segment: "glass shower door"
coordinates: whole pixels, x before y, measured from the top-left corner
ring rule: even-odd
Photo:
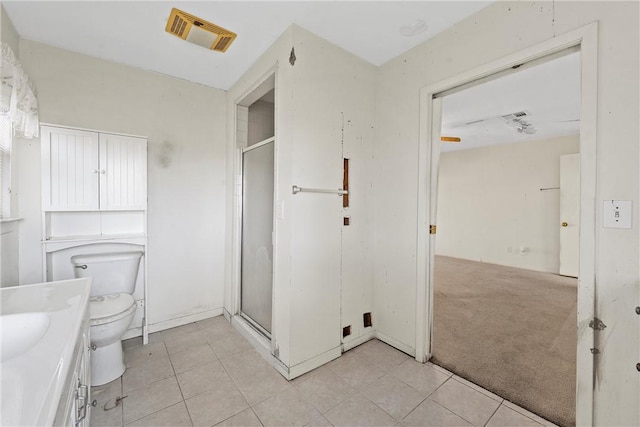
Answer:
[[[251,146],[244,150],[242,157],[243,169],[242,247],[241,252],[241,314],[269,336],[271,331],[272,303],[273,246],[272,241],[273,219],[274,177],[274,141],[272,139],[259,144]]]

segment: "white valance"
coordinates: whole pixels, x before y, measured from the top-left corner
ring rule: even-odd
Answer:
[[[29,138],[37,137],[39,130],[38,105],[35,91],[31,81],[16,58],[13,51],[7,44],[3,42],[1,48],[0,76],[1,80],[0,103],[0,114],[8,116],[12,122],[14,131],[17,136]]]

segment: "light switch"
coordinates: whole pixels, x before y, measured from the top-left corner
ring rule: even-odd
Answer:
[[[632,229],[632,201],[610,200],[605,200],[603,203],[603,228],[615,228]]]

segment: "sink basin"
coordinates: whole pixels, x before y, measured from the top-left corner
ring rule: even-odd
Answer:
[[[27,351],[42,338],[49,325],[49,318],[46,313],[38,312],[28,312],[26,313],[9,314],[0,316],[0,362],[5,362]]]

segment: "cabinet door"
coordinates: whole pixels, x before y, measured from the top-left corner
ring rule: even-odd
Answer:
[[[141,210],[146,209],[147,201],[146,160],[146,139],[117,135],[100,133],[100,206],[101,210]]]
[[[97,210],[99,201],[98,188],[98,133],[91,132],[43,126],[41,130],[42,158],[42,199],[43,210],[58,211]]]

